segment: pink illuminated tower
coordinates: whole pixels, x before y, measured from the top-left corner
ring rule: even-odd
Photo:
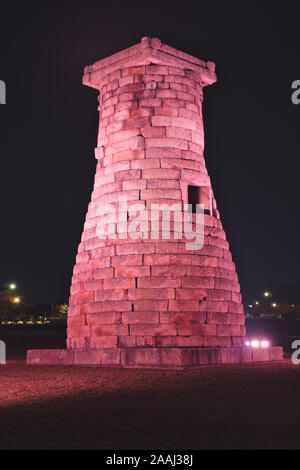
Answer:
[[[28,351],[28,364],[62,364],[125,367],[181,368],[210,364],[281,360],[282,348],[253,349],[245,347],[245,321],[239,282],[221,221],[204,158],[204,138],[202,112],[203,88],[217,81],[214,62],[205,62],[164,44],[158,39],[145,37],[136,45],[99,61],[85,69],[83,83],[99,91],[99,122],[98,143],[95,153],[97,164],[94,187],[74,268],[68,316],[67,350]],[[184,232],[180,238],[180,225],[175,224],[176,213],[180,214],[188,203],[192,212],[197,203],[205,210],[202,222],[203,236],[192,249],[187,248],[188,235]],[[169,236],[165,231],[157,205],[175,207]],[[137,207],[145,209],[144,218],[140,217],[139,232],[136,225]],[[197,213],[192,213],[193,227],[197,225]],[[153,212],[156,224],[145,216]]]

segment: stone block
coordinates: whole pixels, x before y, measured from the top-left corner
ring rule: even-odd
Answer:
[[[121,267],[116,267],[115,270],[115,275],[117,278],[138,277],[146,277],[150,276],[150,266],[123,266]]]
[[[129,289],[128,292],[128,299],[131,300],[146,300],[151,299],[155,300],[166,299],[173,299],[175,298],[175,294],[174,289],[170,288],[158,289],[152,289],[150,288],[146,289],[139,288],[135,289]]]
[[[104,279],[103,282],[103,290],[133,289],[135,286],[135,279],[130,277],[131,278],[121,278],[117,277],[119,278]]]
[[[93,349],[101,349],[112,348],[116,348],[118,343],[118,337],[116,336],[98,336],[96,337],[91,337],[90,340],[90,348]]]
[[[50,366],[54,365],[69,366],[73,364],[74,351],[69,349],[56,349],[50,350],[44,349],[46,350],[27,350],[27,365],[37,365],[44,366],[48,365]]]
[[[121,356],[122,366],[124,367],[129,366],[133,367],[140,366],[157,366],[160,364],[160,360],[159,351],[153,348],[154,349],[126,349],[122,350]]]
[[[122,322],[125,324],[141,324],[139,323],[146,324],[158,324],[159,322],[159,316],[158,312],[152,311],[153,310],[149,311],[127,312],[122,313]]]
[[[102,352],[102,366],[116,366],[120,367],[121,359],[121,354],[120,349],[109,349],[107,350]]]
[[[120,313],[112,312],[103,312],[99,313],[95,313],[89,314],[87,316],[87,322],[89,326],[100,325],[108,325],[121,322],[121,317]]]
[[[172,312],[168,311],[166,312],[160,312],[160,323],[172,323],[177,324],[181,323],[185,324],[198,323],[205,323],[206,319],[206,313],[202,312],[194,311],[186,311]]]
[[[120,335],[125,336],[129,334],[129,330],[128,325],[122,324],[112,324],[110,325],[102,324],[100,325],[95,325],[91,326],[91,336],[93,337],[110,336],[118,336]]]
[[[173,348],[194,347],[202,347],[204,343],[203,342],[203,337],[201,336],[160,336],[158,337],[157,338],[157,347],[166,348]]]
[[[180,289],[176,289],[176,300],[190,300],[197,299],[201,300],[206,297],[207,293],[206,289],[196,288],[184,288]]]
[[[241,348],[231,348],[227,347],[229,348],[220,348],[220,363],[223,364],[237,364],[242,362],[242,353]]]
[[[252,353],[250,348],[242,347],[241,350],[241,362],[244,363],[251,363],[252,361]]]
[[[173,324],[159,324],[155,325],[145,324],[140,323],[138,324],[131,325],[130,330],[130,334],[133,336],[170,336],[177,335],[177,326]]]
[[[178,335],[189,336],[216,336],[217,334],[217,330],[216,325],[210,325],[198,323],[178,323]]]
[[[102,350],[90,349],[83,349],[79,350],[74,350],[74,365],[89,365],[100,366],[102,363]]]
[[[181,312],[190,311],[192,312],[199,311],[199,301],[197,300],[169,300],[169,310],[174,312],[181,311]]]

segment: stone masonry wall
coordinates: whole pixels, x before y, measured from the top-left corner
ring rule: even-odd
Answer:
[[[94,187],[73,274],[68,319],[68,335],[67,346],[72,349],[198,347],[229,347],[242,346],[245,335],[244,316],[238,279],[220,219],[204,160],[204,140],[202,115],[203,85],[200,75],[187,65],[186,68],[155,64],[148,64],[119,68],[101,77],[99,104],[100,115],[98,141],[95,153],[98,161]],[[186,249],[185,240],[163,239],[163,230],[158,231],[159,239],[123,237],[102,239],[97,235],[97,227],[105,223],[105,217],[99,214],[104,204],[111,204],[118,212],[120,196],[126,196],[128,203],[144,203],[148,210],[153,203],[188,204],[188,185],[210,188],[212,205],[204,216],[205,223],[204,244],[202,249],[190,251]],[[110,230],[123,228],[111,218]],[[133,214],[128,214],[128,221],[134,220]]]

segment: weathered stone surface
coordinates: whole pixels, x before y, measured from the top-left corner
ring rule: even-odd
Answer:
[[[218,210],[204,158],[204,135],[202,113],[203,87],[216,81],[215,66],[166,45],[156,38],[143,38],[140,43],[86,67],[82,83],[98,90],[100,118],[96,154],[97,163],[94,187],[87,213],[72,280],[67,336],[68,351],[29,351],[28,363],[53,363],[121,367],[189,367],[207,364],[234,363],[269,360],[281,358],[281,351],[276,349],[251,351],[242,349],[245,337],[244,314],[238,279]],[[182,236],[183,221],[174,224],[185,205],[192,202],[205,205],[203,239],[192,249],[188,248],[189,234],[195,233],[197,218],[194,212],[191,217],[192,223]],[[162,213],[157,204],[170,208],[170,227],[162,224]]]
[[[212,347],[194,347],[183,345],[184,338],[174,337],[174,342],[172,346],[160,347],[153,346],[153,337],[149,344],[150,347],[145,347],[145,337],[140,343],[142,347],[133,347],[126,342],[122,344],[122,347],[112,348],[82,349],[74,350],[44,350],[28,351],[27,364],[32,365],[54,365],[58,366],[75,365],[105,367],[158,368],[181,368],[198,367],[207,365],[251,363],[269,361],[278,361],[282,360],[283,354],[282,348],[278,347],[265,349],[257,349],[254,351],[248,348]],[[167,336],[160,339],[166,344]]]
[[[34,365],[60,365],[62,366],[73,365],[74,361],[74,351],[70,349],[61,350],[57,350],[53,349],[54,350],[29,350],[27,353],[27,364]]]

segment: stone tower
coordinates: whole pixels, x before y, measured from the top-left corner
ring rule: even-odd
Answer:
[[[220,218],[204,158],[204,138],[202,112],[203,88],[216,82],[215,65],[211,62],[205,62],[164,44],[159,39],[144,37],[140,43],[85,68],[83,83],[98,90],[100,115],[97,147],[95,153],[97,164],[94,186],[74,269],[68,315],[67,350],[48,352],[49,362],[124,367],[184,367],[229,362],[247,362],[280,358],[280,348],[252,351],[244,347],[245,334],[244,315],[238,278]],[[176,218],[189,205],[192,230],[197,224],[196,204],[200,204],[205,213],[201,221],[202,237],[191,249],[187,244],[191,239]],[[163,223],[163,212],[157,211],[157,205],[175,208],[171,213],[170,234]],[[31,351],[28,357],[30,363],[47,363],[46,355]]]

